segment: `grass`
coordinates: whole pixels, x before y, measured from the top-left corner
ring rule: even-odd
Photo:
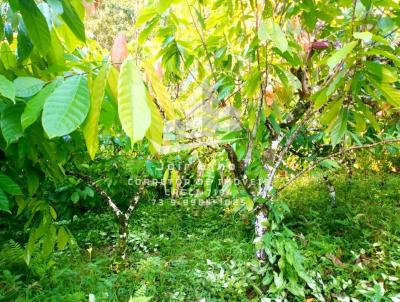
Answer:
[[[87,213],[69,226],[78,243],[75,249],[58,252],[48,258],[35,257],[30,270],[20,264],[6,266],[0,284],[0,301],[88,301],[88,294],[96,295],[96,301],[127,301],[139,291],[156,301],[259,301],[256,290],[259,283],[254,260],[253,231],[251,216],[246,212],[234,214],[221,204],[197,205],[165,201],[157,204],[142,203],[131,218],[128,257],[128,265],[117,261],[112,256],[112,245],[115,241],[116,224],[110,214]],[[337,192],[338,202],[336,207],[331,207],[328,192],[319,177],[304,177],[282,194],[278,202],[287,202],[292,212],[285,218],[286,225],[295,232],[309,273],[317,281],[317,288],[308,290],[309,297],[325,297],[326,301],[347,301],[345,297],[353,297],[361,301],[399,301],[392,298],[400,294],[400,219],[399,215],[400,201],[400,177],[396,175],[371,175],[360,175],[351,180],[342,175],[333,179]],[[4,298],[6,292],[10,300]]]

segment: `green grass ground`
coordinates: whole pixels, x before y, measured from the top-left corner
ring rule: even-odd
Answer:
[[[111,215],[89,213],[77,220],[70,226],[79,247],[74,250],[58,252],[49,259],[35,258],[29,270],[11,257],[12,244],[4,244],[0,256],[8,258],[0,285],[0,301],[87,301],[90,293],[94,294],[97,301],[128,301],[130,296],[144,294],[156,301],[259,301],[257,294],[258,284],[254,254],[251,216],[246,213],[233,213],[220,204],[202,205],[172,204],[167,201],[159,204],[142,203],[131,217],[128,258],[130,263],[126,266],[110,258],[111,248],[117,234],[116,225]],[[291,212],[284,221],[294,231],[304,257],[307,269],[319,287],[312,292],[325,297],[327,301],[349,301],[345,297],[353,297],[361,301],[400,301],[400,191],[400,176],[387,175],[361,175],[352,181],[341,175],[332,179],[337,189],[338,203],[336,207],[331,207],[327,189],[319,177],[305,177],[283,193],[278,202],[284,201],[289,204]]]

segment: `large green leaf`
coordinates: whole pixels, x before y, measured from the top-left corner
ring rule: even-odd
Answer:
[[[339,116],[336,121],[332,128],[331,133],[331,141],[333,146],[336,146],[341,140],[346,132],[347,129],[348,111],[347,109],[342,109]]]
[[[142,74],[132,58],[129,58],[122,63],[118,84],[118,111],[122,127],[130,138],[132,144],[142,139],[145,135],[151,123],[151,112],[147,102],[146,90],[142,78]]]
[[[357,41],[354,41],[346,45],[340,49],[336,51],[328,58],[326,62],[330,69],[332,69],[339,63],[349,55],[354,48],[358,43]]]
[[[45,83],[45,82],[39,79],[32,77],[19,77],[14,80],[14,85],[17,97],[21,97],[25,98],[30,97],[34,95],[40,91],[43,87]]]
[[[15,54],[14,50],[12,50],[8,44],[9,43],[3,43],[1,44],[0,53],[0,58],[6,69],[11,69],[15,67],[17,63],[16,55]]]
[[[107,80],[109,91],[109,96],[110,94],[112,98],[117,104],[118,94],[118,87],[119,71],[113,66],[111,66],[109,72],[108,78]]]
[[[93,160],[96,153],[99,145],[98,138],[98,127],[102,104],[105,92],[108,74],[109,66],[108,64],[105,64],[100,70],[96,78],[90,86],[91,95],[90,100],[90,109],[87,118],[83,127],[83,132],[86,144],[90,156]]]
[[[360,102],[357,104],[364,115],[364,119],[366,117],[369,122],[376,131],[379,132],[381,131],[380,125],[379,124],[375,117],[375,115],[370,111],[366,105]]]
[[[28,101],[21,117],[21,123],[24,130],[34,123],[38,119],[43,108],[44,104],[46,100],[60,84],[62,81],[61,79],[57,79],[48,85],[43,88],[40,92]]]
[[[11,195],[21,195],[22,193],[20,187],[8,176],[0,172],[0,187],[2,191]]]
[[[78,75],[69,78],[62,83],[47,99],[44,106],[42,118],[43,127],[48,136],[51,138],[67,135],[77,129],[84,121],[88,113],[90,105],[89,93],[86,76]]]
[[[30,55],[33,49],[33,45],[31,41],[28,36],[28,34],[25,28],[21,23],[18,27],[17,41],[18,45],[17,50],[18,62],[24,62]]]
[[[30,39],[31,39],[35,47],[39,50],[40,54],[44,56],[48,54],[50,48],[51,42],[50,32],[45,18],[37,6],[34,0],[19,0],[19,8],[25,25],[28,31]]]
[[[364,62],[366,69],[366,70],[371,78],[372,76],[377,82],[384,83],[392,83],[397,82],[398,78],[396,70],[393,68],[376,62],[366,61],[368,62]]]
[[[4,34],[7,40],[10,45],[12,44],[14,39],[13,30],[11,23],[7,22],[4,25]]]
[[[0,94],[5,97],[13,101],[15,101],[15,97],[16,91],[15,93],[15,88],[12,82],[10,81],[2,75],[0,75]]]
[[[65,22],[77,38],[82,41],[85,42],[85,32],[84,25],[81,19],[78,14],[75,10],[73,6],[70,2],[70,0],[60,0],[62,1],[63,11],[62,17]]]
[[[58,36],[56,31],[53,27],[50,33],[51,35],[51,43],[52,41],[51,47],[51,51],[49,54],[49,63],[52,64],[62,66],[64,63],[64,49]]]
[[[12,105],[5,108],[2,113],[1,118],[1,127],[2,133],[8,145],[12,144],[12,143],[17,141],[19,138],[23,136],[23,130],[21,124],[21,115],[24,109],[24,104],[20,103],[15,104],[17,105]]]
[[[400,65],[400,60],[394,53],[380,49],[376,48],[372,48],[365,53],[365,55],[370,56],[381,56],[387,58],[392,61],[399,67]]]
[[[325,125],[329,125],[333,122],[340,110],[343,104],[343,101],[340,99],[329,104],[322,113],[320,119],[321,123]]]
[[[9,201],[5,193],[0,189],[0,211],[9,212],[10,212],[9,205]]]
[[[260,27],[258,32],[258,36],[261,41],[270,40],[272,41],[273,46],[277,47],[280,51],[284,52],[288,50],[288,43],[285,34],[277,23],[274,22],[272,18],[268,18],[260,24]]]
[[[395,88],[389,83],[381,83],[377,81],[373,78],[369,76],[370,81],[381,93],[385,98],[388,103],[395,107],[400,108],[400,90]]]

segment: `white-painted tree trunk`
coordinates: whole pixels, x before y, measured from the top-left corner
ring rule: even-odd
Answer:
[[[328,188],[330,197],[331,204],[332,206],[336,206],[336,191],[334,186],[332,182],[327,175],[323,175],[323,178]]]
[[[266,256],[264,248],[262,246],[263,238],[267,230],[266,224],[268,219],[268,213],[266,207],[261,207],[263,208],[258,209],[256,213],[255,226],[255,236],[254,243],[260,247],[256,249],[256,256],[259,261],[262,262],[266,260]]]

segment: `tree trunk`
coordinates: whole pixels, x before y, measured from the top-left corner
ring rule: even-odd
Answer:
[[[263,262],[266,260],[266,256],[265,251],[262,244],[263,240],[263,237],[267,231],[266,222],[267,224],[268,218],[268,212],[267,207],[263,204],[258,206],[255,213],[256,217],[255,222],[255,238],[254,243],[258,246],[259,246],[256,251],[256,255],[257,259],[261,262]]]
[[[119,235],[117,247],[118,252],[118,256],[119,254],[124,261],[126,257],[126,252],[127,240],[129,232],[128,225],[128,220],[124,214],[120,214],[118,218],[119,226]]]
[[[326,174],[322,176],[328,188],[330,197],[331,205],[333,207],[337,206],[336,205],[336,191],[334,186],[332,182]]]

